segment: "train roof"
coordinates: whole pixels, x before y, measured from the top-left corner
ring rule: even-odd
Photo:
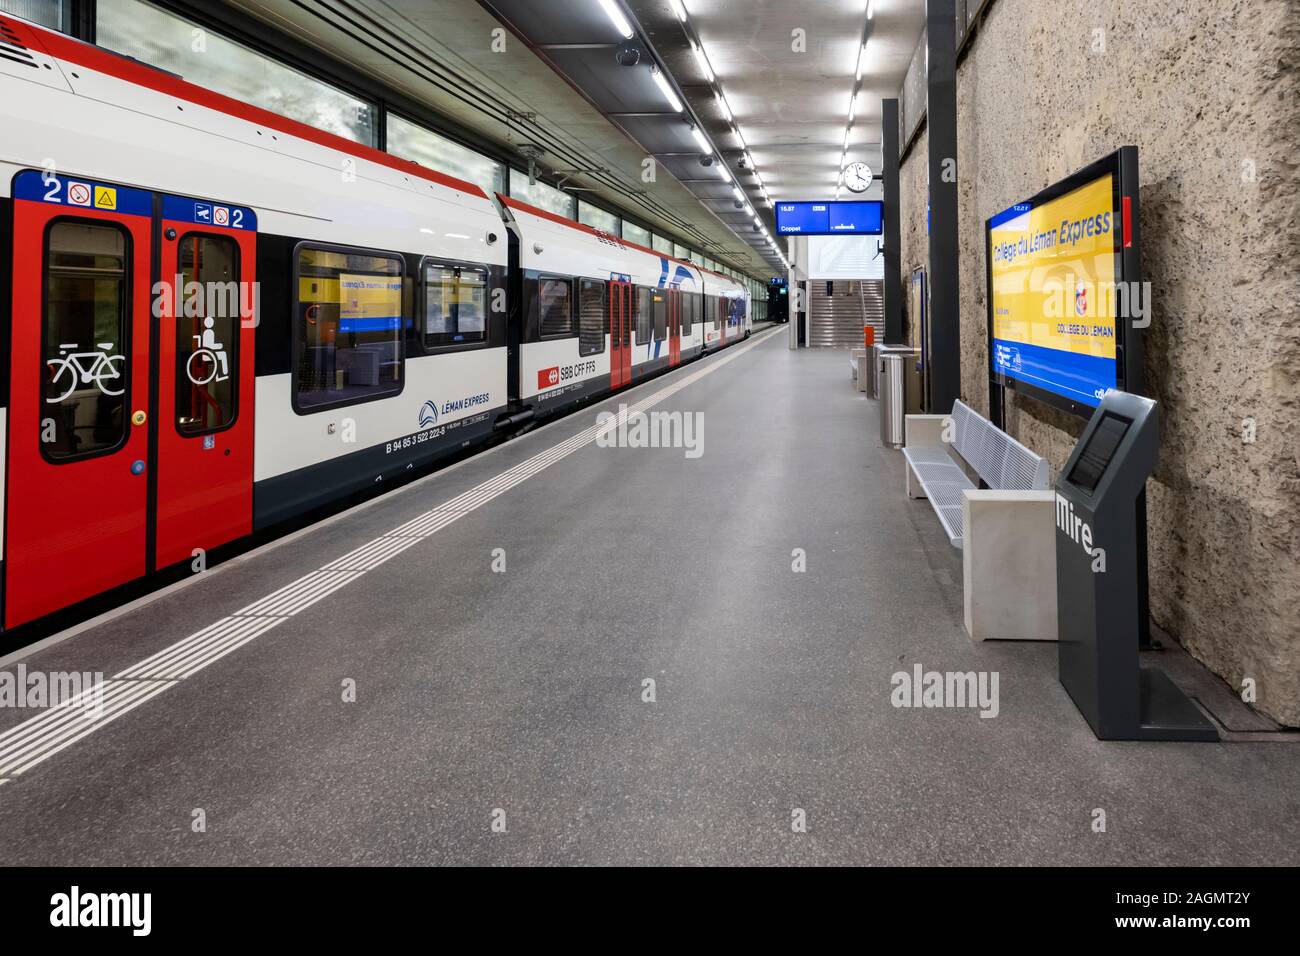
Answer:
[[[476,184],[436,171],[413,161],[407,160],[200,86],[147,64],[8,15],[4,21],[18,27],[20,40],[56,61],[76,65],[279,132],[487,200],[487,193]],[[77,91],[70,81],[77,77],[68,78],[72,93]]]

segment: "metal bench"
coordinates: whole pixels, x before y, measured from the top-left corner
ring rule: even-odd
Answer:
[[[904,457],[907,463],[907,493],[910,498],[929,499],[953,547],[963,548],[963,513],[966,492],[979,489],[979,484],[969,475],[971,471],[993,491],[1040,491],[1048,489],[1049,473],[1048,462],[1027,448],[962,402],[956,401],[951,415],[906,415]]]

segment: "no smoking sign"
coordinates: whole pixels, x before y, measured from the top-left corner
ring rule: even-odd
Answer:
[[[90,206],[92,199],[92,189],[89,184],[80,182],[68,182],[67,193],[68,203],[72,205],[85,206]]]

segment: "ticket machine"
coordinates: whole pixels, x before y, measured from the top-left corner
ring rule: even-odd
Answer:
[[[1060,680],[1100,740],[1218,740],[1214,726],[1163,672],[1139,665],[1139,644],[1147,613],[1145,486],[1158,456],[1158,406],[1153,400],[1114,390],[1101,400],[1056,484],[1056,536]]]

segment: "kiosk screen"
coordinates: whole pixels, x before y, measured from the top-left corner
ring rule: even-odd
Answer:
[[[1073,484],[1090,494],[1094,492],[1132,422],[1107,411],[1102,417],[1067,478]]]

